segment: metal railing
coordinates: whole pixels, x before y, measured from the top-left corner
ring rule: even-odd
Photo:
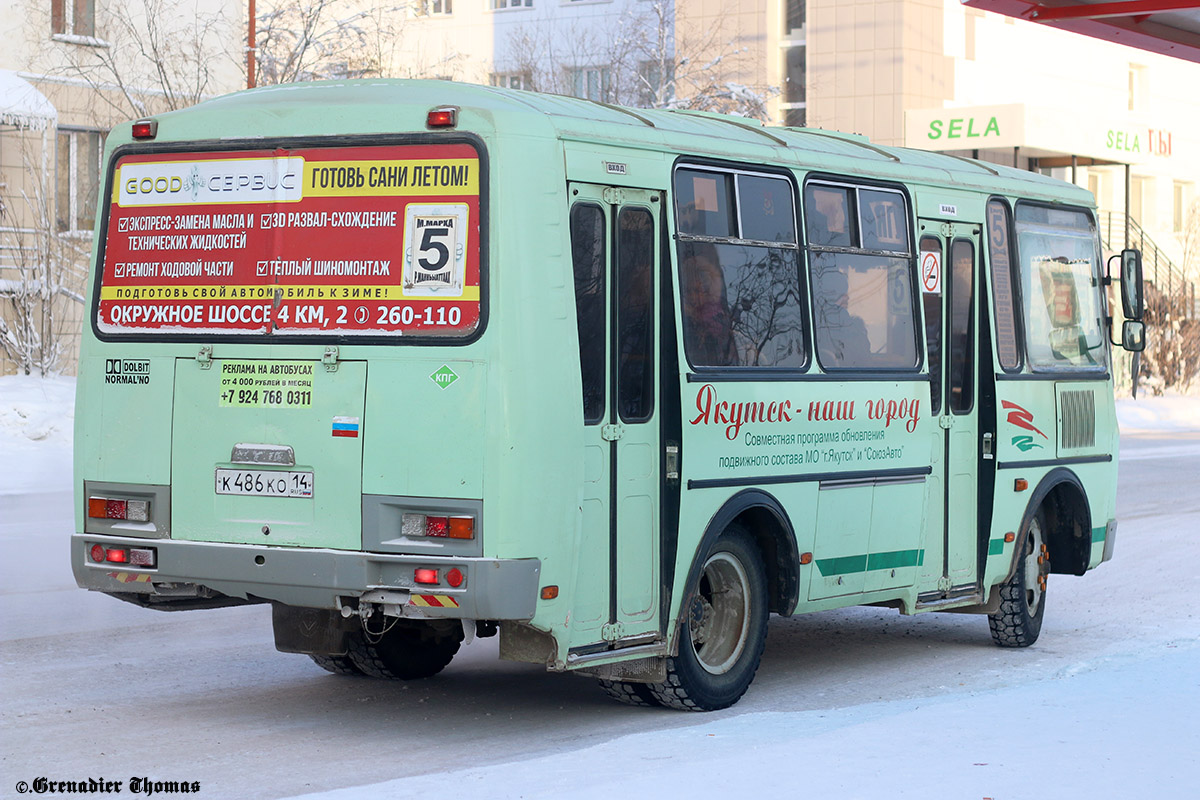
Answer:
[[[1197,306],[1197,295],[1195,282],[1187,277],[1181,268],[1166,255],[1135,219],[1122,213],[1110,212],[1101,212],[1099,216],[1102,244],[1105,249],[1117,251],[1126,247],[1126,228],[1128,224],[1128,246],[1142,251],[1144,280],[1150,282],[1172,302],[1183,308],[1187,319],[1200,318],[1200,310]]]

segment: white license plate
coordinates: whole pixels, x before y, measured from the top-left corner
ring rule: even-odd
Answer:
[[[215,490],[217,494],[275,497],[292,497],[309,498],[313,497],[314,480],[312,471],[247,470],[218,468],[215,477]]]

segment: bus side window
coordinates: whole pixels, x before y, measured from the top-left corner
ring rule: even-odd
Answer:
[[[814,322],[818,357],[824,367],[868,369],[914,368],[917,364],[915,327],[911,297],[910,263],[908,259],[837,252],[811,255],[815,311]]]
[[[949,371],[950,385],[948,403],[953,413],[967,413],[973,406],[973,372],[974,368],[973,337],[974,330],[972,309],[974,300],[974,247],[969,241],[954,241],[951,248],[950,283],[950,294]]]
[[[846,188],[811,184],[805,190],[805,215],[808,244],[815,245],[846,247],[853,246],[849,196],[850,190]]]
[[[653,219],[647,210],[640,208],[625,208],[619,213],[617,250],[618,258],[617,290],[618,306],[618,408],[622,420],[629,422],[645,421],[652,415],[654,400],[654,313],[653,272],[655,239]]]
[[[940,413],[942,388],[941,340],[942,326],[942,293],[922,292],[922,297],[925,315],[926,340],[931,392],[931,414],[936,415]],[[941,244],[939,238],[926,236],[920,242],[921,259],[919,263],[924,263],[925,253],[941,254]]]
[[[605,218],[601,207],[588,204],[577,204],[572,208],[570,222],[580,358],[584,420],[588,425],[602,422],[605,408],[605,359],[607,332],[606,317],[606,295]]]

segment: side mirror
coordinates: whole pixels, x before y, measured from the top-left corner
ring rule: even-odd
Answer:
[[[1144,314],[1144,298],[1142,288],[1143,278],[1141,252],[1134,249],[1126,249],[1121,252],[1121,286],[1124,317],[1128,320],[1141,320]]]
[[[1123,348],[1129,351],[1137,353],[1143,351],[1145,347],[1145,323],[1139,320],[1127,320],[1124,321],[1122,329],[1122,340],[1121,344]]]

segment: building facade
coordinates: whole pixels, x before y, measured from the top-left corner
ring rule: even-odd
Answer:
[[[295,74],[438,78],[564,94],[631,106],[686,107],[754,115],[776,124],[859,132],[880,143],[935,150],[1046,172],[1093,190],[1100,205],[1106,244],[1119,249],[1129,238],[1181,275],[1200,266],[1200,97],[1200,65],[966,8],[957,0],[612,0],[418,0],[385,9],[368,0],[343,0],[362,13],[380,18],[360,60]],[[244,85],[244,8],[230,0],[0,0],[0,217],[0,373],[37,368],[73,372],[73,335],[82,321],[82,281],[90,248],[105,131],[118,121],[174,108]],[[288,33],[267,2],[259,2],[260,31],[269,31],[274,66],[287,59]]]
[[[0,374],[19,372],[74,372],[79,330],[84,314],[82,292],[92,241],[105,135],[117,122],[192,104],[204,96],[233,91],[244,83],[241,51],[243,18],[240,4],[226,0],[96,0],[0,0],[0,193]]]

